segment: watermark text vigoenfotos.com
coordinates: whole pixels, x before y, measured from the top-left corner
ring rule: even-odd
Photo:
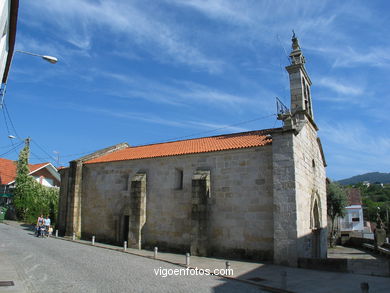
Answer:
[[[214,275],[233,276],[234,274],[233,269],[215,269],[213,270],[207,269],[189,268],[179,268],[171,269],[159,267],[158,269],[154,269],[154,272],[156,276],[160,276],[164,278],[168,277],[169,276],[205,276]]]

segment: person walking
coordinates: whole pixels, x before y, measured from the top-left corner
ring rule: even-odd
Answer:
[[[47,215],[44,219],[44,224],[47,238],[49,236],[49,232],[51,227],[51,221],[49,217],[49,215]]]
[[[39,237],[40,235],[40,228],[43,224],[44,226],[44,218],[42,213],[38,218],[37,220],[36,227],[36,236]]]

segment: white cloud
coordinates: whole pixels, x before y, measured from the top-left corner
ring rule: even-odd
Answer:
[[[375,171],[386,172],[390,171],[390,136],[380,131],[376,133],[375,129],[369,129],[361,123],[353,121],[343,122],[333,122],[321,122],[320,134],[324,147],[325,154],[328,164],[328,169],[334,178],[332,179],[340,179],[354,175]]]
[[[355,67],[363,65],[371,67],[390,67],[390,48],[385,44],[381,44],[367,48],[365,46],[363,49],[350,47],[346,47],[332,43],[331,45],[327,44],[324,46],[306,46],[305,49],[309,50],[322,56],[327,59],[331,63],[334,68],[351,67]]]
[[[70,108],[74,110],[108,116],[123,119],[135,120],[144,122],[149,123],[169,126],[183,128],[202,129],[206,129],[210,131],[204,131],[197,133],[190,134],[187,136],[196,136],[200,134],[208,135],[207,133],[223,130],[228,131],[239,132],[248,131],[248,129],[240,127],[223,124],[216,123],[205,121],[188,120],[172,119],[166,119],[155,115],[151,113],[123,112],[116,110],[105,109],[96,107],[85,106],[81,107],[78,105],[68,104],[64,107]]]
[[[211,105],[220,109],[227,109],[231,110],[233,108],[237,111],[255,106],[259,106],[259,111],[261,111],[260,105],[264,102],[259,99],[254,97],[237,95],[221,91],[220,89],[210,87],[193,82],[180,80],[156,81],[143,78],[140,75],[134,76],[105,72],[94,69],[93,74],[97,76],[101,76],[118,81],[121,86],[117,93],[114,88],[107,91],[107,94],[116,95],[126,98],[140,98],[155,102],[181,106],[187,106],[191,104],[202,104]]]
[[[367,129],[368,128],[359,122],[349,121],[344,122],[321,122],[321,135],[339,149],[340,149],[358,152],[361,154],[373,154],[382,160],[387,160],[390,164],[390,137],[384,133],[376,134],[375,131]]]
[[[222,61],[214,58],[210,58],[205,55],[197,48],[186,41],[186,37],[181,35],[177,25],[173,26],[169,25],[169,22],[160,21],[155,15],[148,15],[133,2],[119,1],[102,1],[95,3],[84,0],[54,1],[44,0],[46,1],[34,2],[30,4],[35,10],[46,11],[44,15],[57,25],[66,40],[79,48],[87,50],[91,48],[92,36],[108,29],[114,34],[126,37],[127,41],[140,45],[144,50],[148,50],[154,57],[162,62],[178,62],[193,67],[207,70],[210,72],[219,72],[224,65]]]
[[[341,82],[340,81],[333,78],[325,77],[317,81],[317,84],[320,86],[325,87],[339,94],[346,95],[351,95],[355,96],[364,94],[364,90],[361,86],[356,84],[352,85]]]
[[[189,125],[190,124],[206,128],[207,129],[218,130],[218,131],[222,130],[228,132],[241,132],[250,131],[246,128],[245,128],[234,126],[223,124],[213,123],[207,122],[189,121]]]
[[[375,47],[367,49],[363,52],[358,52],[353,48],[349,47],[338,55],[333,65],[335,67],[350,67],[360,65],[367,65],[373,67],[390,67],[390,48],[379,47]]]
[[[205,1],[207,0],[188,0],[184,1],[176,0],[172,0],[168,3],[175,3],[176,5],[185,6],[196,10],[206,15],[211,18],[215,18],[224,20],[229,22],[240,23],[248,23],[253,22],[247,10],[248,6],[242,0],[241,2],[221,0]]]

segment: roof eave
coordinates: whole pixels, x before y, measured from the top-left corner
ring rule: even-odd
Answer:
[[[16,38],[17,24],[18,12],[19,4],[19,0],[11,0],[10,12],[9,21],[8,44],[8,53],[7,57],[6,64],[2,80],[2,84],[7,82],[8,74],[10,69],[14,51],[14,47]]]
[[[59,181],[60,181],[60,175],[57,170],[51,163],[47,163],[39,168],[32,171],[27,175],[31,175],[37,172],[38,171],[48,167],[48,171]],[[16,181],[14,180],[10,182],[5,185],[10,185],[14,183]],[[53,171],[56,170],[55,172]]]
[[[138,160],[153,159],[160,158],[175,157],[188,155],[192,155],[208,153],[217,152],[228,151],[232,151],[242,149],[256,148],[268,146],[272,144],[272,141],[268,142],[263,145],[257,145],[251,146],[241,147],[226,149],[216,150],[206,151],[194,152],[178,154],[167,155],[151,156],[137,158],[115,159],[116,160],[99,161],[95,162],[91,160],[92,161],[88,161],[82,163],[86,165],[94,164],[107,163],[118,162],[129,161]]]

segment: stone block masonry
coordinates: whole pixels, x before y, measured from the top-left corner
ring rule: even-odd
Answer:
[[[192,181],[192,198],[191,221],[191,242],[190,251],[192,255],[207,256],[208,236],[209,236],[208,229],[209,225],[208,224],[209,204],[211,195],[210,192],[210,171],[196,171],[193,176]]]
[[[130,208],[130,216],[128,241],[130,249],[131,248],[141,249],[141,245],[142,229],[146,221],[146,173],[137,173],[133,178],[131,182]]]
[[[81,219],[81,234],[87,236],[94,233],[98,239],[123,244],[128,226],[129,232],[128,244],[130,248],[130,235],[133,228],[133,235],[142,235],[134,238],[137,247],[153,249],[156,245],[162,251],[191,252],[192,254],[221,256],[226,255],[255,259],[272,259],[273,244],[272,181],[271,146],[179,156],[83,165],[83,191]],[[138,179],[138,173],[144,173],[146,185],[146,198],[145,222],[142,228],[133,220],[133,216],[139,217],[138,208],[134,210],[136,202],[139,207],[139,198],[134,195],[139,194]],[[182,189],[177,186],[177,170],[183,170]]]

